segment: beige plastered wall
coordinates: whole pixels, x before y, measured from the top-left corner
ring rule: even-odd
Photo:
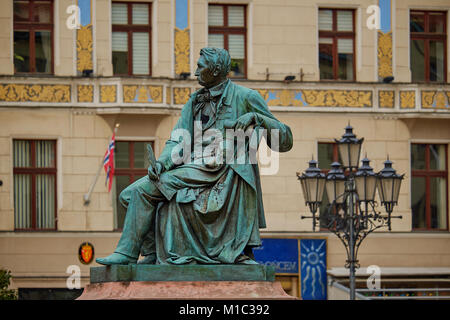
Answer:
[[[112,194],[107,192],[105,185],[105,172],[101,167],[105,151],[112,133],[115,124],[120,124],[117,134],[117,140],[150,140],[155,142],[156,152],[160,152],[163,147],[178,116],[113,115],[99,116],[92,112],[84,110],[47,109],[31,110],[9,108],[0,110],[0,180],[4,181],[0,189],[0,230],[14,230],[12,139],[57,139],[57,231],[110,231],[114,230],[113,201]],[[83,198],[95,180],[96,174],[100,169],[100,174],[91,195],[89,205],[85,206]]]

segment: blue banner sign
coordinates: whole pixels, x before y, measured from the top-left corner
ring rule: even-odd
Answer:
[[[275,267],[275,272],[278,274],[298,274],[299,270],[298,262],[299,258],[298,239],[262,239],[262,247],[254,248],[253,250],[256,261],[261,264]]]
[[[301,295],[303,300],[327,300],[327,288],[326,243],[326,239],[302,239],[300,242],[300,252],[301,274]]]

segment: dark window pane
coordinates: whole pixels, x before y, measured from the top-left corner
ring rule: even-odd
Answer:
[[[426,145],[422,144],[412,144],[411,147],[411,168],[414,170],[422,170],[426,169],[426,162],[425,158],[426,154]]]
[[[412,216],[412,220],[413,228],[417,229],[420,228],[427,228],[426,219],[426,187],[425,178],[421,177],[412,177],[411,182],[411,200]]]
[[[444,33],[445,31],[445,14],[443,13],[438,13],[430,12],[429,15],[429,32],[440,33]]]
[[[425,28],[424,19],[424,14],[422,13],[415,13],[410,15],[410,32],[424,32]]]
[[[342,80],[353,80],[353,39],[337,39],[338,55],[339,63],[338,70],[338,78]]]
[[[114,74],[128,74],[128,63],[129,65],[128,56],[128,34],[125,32],[112,32],[112,54],[113,70]]]
[[[137,168],[147,169],[149,165],[147,153],[147,148],[148,142],[134,142],[134,168],[139,169]]]
[[[424,40],[411,40],[410,45],[411,70],[412,76],[412,81],[414,82],[425,81],[425,69],[424,46]]]
[[[35,1],[33,10],[34,18],[33,16],[35,22],[46,23],[51,23],[52,19],[51,14],[51,4],[47,2],[36,2]]]
[[[430,40],[429,43],[430,49],[429,47],[430,53],[430,81],[444,82],[444,75],[445,71],[444,66],[444,55],[445,57],[444,41],[438,41]]]
[[[228,43],[229,51],[231,59],[231,64],[230,77],[243,77],[245,73],[244,67],[245,51],[245,37],[241,33],[237,35],[228,35]]]
[[[51,49],[52,51],[51,44],[51,31],[35,31],[35,44],[36,66],[36,72],[51,73],[51,58],[52,54]]]
[[[118,229],[122,229],[123,227],[126,214],[126,208],[120,203],[120,199],[119,195],[130,183],[131,182],[129,176],[122,175],[117,175],[115,176],[116,188],[116,228]]]
[[[319,168],[324,169],[330,169],[331,167],[331,163],[334,162],[333,152],[334,148],[334,144],[330,143],[319,143],[318,146],[318,164]]]
[[[30,36],[29,32],[25,31],[14,31],[14,64],[16,72],[30,72],[30,58],[29,54],[30,50],[29,46]]]
[[[439,177],[430,177],[430,193],[431,215],[431,228],[436,229],[446,229],[446,208],[447,204],[446,189],[446,179]]]
[[[14,20],[15,22],[28,21],[29,19],[29,5],[28,1],[14,1]]]
[[[115,162],[116,168],[130,168],[129,153],[129,142],[117,141],[116,140],[115,149]]]
[[[430,153],[430,169],[433,170],[446,170],[446,158],[445,145],[429,145]]]
[[[320,75],[320,79],[334,79],[333,72],[333,53],[332,44],[333,40],[330,38],[319,38],[319,63]]]

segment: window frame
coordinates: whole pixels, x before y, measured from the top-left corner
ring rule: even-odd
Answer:
[[[152,76],[152,2],[134,2],[116,1],[112,1],[111,6],[111,11],[113,4],[127,4],[127,24],[113,24],[113,21],[111,19],[111,32],[127,32],[128,41],[127,45],[128,51],[128,74],[114,73],[114,65],[113,68],[113,76]],[[149,74],[141,74],[137,75],[133,74],[133,42],[132,36],[133,32],[148,32],[149,36]],[[132,4],[147,4],[149,11],[148,13],[149,21],[148,25],[132,24]],[[112,56],[112,50],[111,53]]]
[[[15,223],[14,224],[14,231],[57,231],[57,225],[58,221],[57,214],[57,205],[58,201],[57,196],[58,196],[57,183],[58,178],[57,173],[57,145],[58,141],[54,139],[27,139],[15,138],[11,141],[21,141],[26,141],[30,142],[31,167],[15,167],[13,162],[13,181],[16,174],[26,174],[31,175],[31,228],[16,228]],[[36,191],[36,175],[45,174],[54,176],[54,188],[55,192],[54,197],[54,220],[55,218],[54,228],[36,228],[37,214]],[[36,167],[36,151],[35,147],[36,141],[53,141],[54,143],[53,151],[55,156],[54,164],[53,168],[45,167],[46,168]],[[14,214],[14,220],[15,218],[15,212]],[[13,158],[14,160],[14,153]],[[14,189],[13,194],[14,196]]]
[[[30,63],[29,67],[30,71],[26,72],[20,72],[14,71],[15,74],[54,74],[54,24],[55,26],[54,17],[54,0],[23,0],[29,2],[29,21],[16,22],[14,18],[14,8],[13,11],[13,43],[14,41],[14,33],[17,31],[28,31],[30,34],[29,44],[30,52]],[[51,69],[49,73],[45,72],[36,72],[36,63],[35,32],[40,30],[46,31],[50,31],[51,35]],[[44,1],[49,3],[51,8],[50,19],[50,23],[46,23],[36,22],[33,21],[34,15],[33,16],[34,3],[37,1]],[[13,46],[13,51],[15,54],[14,47],[14,43]],[[13,4],[14,7],[14,1]]]
[[[448,144],[442,143],[414,143],[414,142],[410,145],[425,145],[425,169],[413,169],[412,160],[412,154],[411,157],[411,178],[416,177],[425,178],[425,210],[426,228],[414,228],[412,224],[412,231],[448,231],[449,227],[449,219],[448,215],[449,211],[449,206],[448,202],[449,198],[448,193],[449,189],[448,178]],[[446,188],[445,192],[446,196],[446,201],[445,210],[446,208],[445,217],[446,221],[445,228],[441,229],[435,228],[431,228],[431,211],[430,188],[430,178],[437,177],[444,178],[446,182]],[[430,170],[430,145],[445,145],[445,170]],[[412,182],[411,184],[411,190],[413,187]],[[412,209],[411,207],[411,215],[412,213]],[[410,223],[413,223],[412,219]],[[412,189],[411,192],[412,195]]]
[[[444,77],[443,82],[447,82],[447,11],[423,10],[410,10],[409,15],[409,24],[408,26],[410,35],[409,40],[409,47],[410,45],[409,53],[410,59],[411,81],[412,82],[411,45],[411,41],[416,40],[424,40],[424,58],[425,74],[424,81],[414,81],[414,83],[442,83],[437,81],[430,81],[430,40],[438,40],[443,41],[444,45]],[[429,13],[444,13],[444,33],[429,32]],[[411,16],[415,13],[424,13],[424,32],[411,32],[410,26],[411,24]]]
[[[247,39],[247,5],[238,3],[234,4],[208,3],[208,11],[211,6],[218,6],[223,8],[224,20],[224,26],[209,26],[207,21],[208,28],[208,32],[207,36],[210,34],[222,34],[224,37],[224,49],[229,50],[229,45],[228,36],[231,34],[235,34],[244,35],[244,50],[245,54],[244,59],[244,76],[232,77],[230,78],[235,79],[247,79],[248,72],[247,68],[248,60],[248,56],[247,52],[248,48]],[[244,8],[244,26],[240,27],[228,26],[228,6],[238,6]]]
[[[319,41],[320,38],[331,38],[333,42],[332,46],[333,64],[333,79],[320,79],[320,61],[318,60],[319,74],[319,81],[332,81],[353,82],[357,81],[356,80],[356,27],[355,10],[350,8],[333,8],[321,7],[318,11],[325,10],[332,10],[332,31],[322,30],[319,29],[319,20],[318,23],[318,59],[320,51],[319,46],[320,46]],[[352,61],[353,65],[353,79],[339,79],[338,76],[339,65],[338,61],[339,59],[338,55],[337,40],[340,39],[353,39],[353,57]],[[337,31],[337,11],[348,11],[352,12],[352,27],[353,31]]]
[[[136,181],[136,176],[144,176],[148,174],[148,168],[134,168],[134,147],[135,143],[143,142],[144,143],[150,143],[154,151],[155,141],[151,139],[145,140],[118,139],[115,144],[125,142],[129,143],[128,148],[128,159],[130,164],[130,168],[117,168],[116,163],[115,161],[114,165],[114,182],[116,176],[125,176],[129,177],[129,186]],[[124,229],[117,227],[117,208],[115,204],[114,209],[115,223],[114,227],[114,231],[121,231]],[[118,198],[121,193],[117,193],[117,184],[115,184],[115,202]],[[114,162],[116,159],[116,147],[114,150]]]

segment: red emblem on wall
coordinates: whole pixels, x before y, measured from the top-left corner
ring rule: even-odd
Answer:
[[[88,242],[85,242],[81,244],[79,248],[78,254],[80,262],[84,264],[88,264],[91,263],[94,257],[94,248],[92,244]]]

